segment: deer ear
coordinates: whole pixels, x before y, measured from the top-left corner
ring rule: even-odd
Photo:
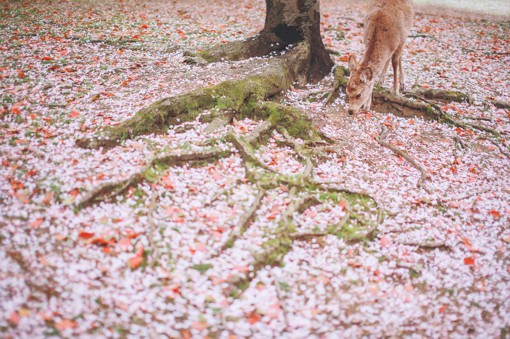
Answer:
[[[348,61],[348,67],[350,71],[354,70],[358,68],[358,62],[356,60],[356,56],[353,54],[351,54]]]
[[[361,81],[366,83],[371,81],[373,77],[373,72],[371,68],[369,67],[367,67],[362,70],[360,78]]]

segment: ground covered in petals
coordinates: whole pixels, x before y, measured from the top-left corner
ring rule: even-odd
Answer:
[[[0,178],[0,333],[6,337],[78,336],[149,337],[318,337],[401,336],[506,337],[510,332],[510,109],[500,104],[510,102],[510,26],[509,21],[436,16],[418,12],[404,55],[407,88],[457,90],[470,94],[472,102],[443,103],[441,109],[461,121],[485,127],[493,133],[434,121],[369,112],[348,116],[343,94],[330,106],[323,103],[332,86],[333,75],[305,88],[293,88],[277,99],[305,112],[322,133],[333,141],[312,157],[313,205],[282,182],[298,180],[309,168],[298,148],[284,142],[285,136],[277,131],[252,151],[264,173],[265,187],[252,179],[253,171],[227,136],[233,133],[246,136],[261,128],[263,122],[244,118],[210,133],[201,119],[170,128],[164,133],[139,137],[106,151],[78,148],[75,140],[92,135],[106,126],[115,126],[155,100],[243,76],[243,68],[254,60],[197,65],[186,64],[183,52],[250,37],[264,26],[265,1],[82,1],[6,1],[0,3]],[[328,0],[321,2],[323,35],[326,46],[336,52],[334,63],[345,66],[349,54],[363,52],[362,36],[363,6]],[[86,206],[78,205],[94,188],[135,175],[156,157],[167,154],[215,154],[210,159],[148,168],[141,181],[109,199]],[[420,186],[421,171],[383,144],[387,143],[405,153],[425,170],[427,178]],[[270,260],[271,248],[284,249],[282,258]],[[363,223],[376,227],[363,236],[356,233]],[[340,228],[350,219],[350,228]],[[381,129],[387,132],[381,143]],[[391,86],[389,74],[385,86]]]

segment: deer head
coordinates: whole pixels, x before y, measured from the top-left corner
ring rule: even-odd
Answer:
[[[351,55],[349,59],[349,68],[351,75],[346,90],[349,101],[349,106],[348,110],[349,114],[353,114],[359,111],[359,110],[364,104],[366,109],[370,109],[371,97],[375,81],[373,71],[371,67],[362,67],[356,60],[355,55]]]

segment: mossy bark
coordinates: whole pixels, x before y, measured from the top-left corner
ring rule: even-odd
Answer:
[[[266,18],[263,30],[255,36],[243,41],[238,41],[216,46],[195,54],[190,53],[190,57],[198,57],[207,62],[211,62],[227,60],[235,61],[248,58],[265,56],[278,51],[282,51],[301,43],[309,44],[311,52],[308,56],[307,62],[309,66],[304,74],[307,81],[317,81],[321,79],[331,71],[333,63],[322,41],[320,34],[320,11],[319,0],[266,0]]]

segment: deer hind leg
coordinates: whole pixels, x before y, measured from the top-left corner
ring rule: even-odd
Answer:
[[[402,88],[403,84],[404,77],[403,76],[403,70],[401,60],[402,60],[402,56],[403,48],[404,44],[401,44],[394,53],[392,57],[392,64],[394,72],[394,79],[393,90],[395,95],[399,95],[399,89]],[[400,80],[400,85],[399,83]]]

